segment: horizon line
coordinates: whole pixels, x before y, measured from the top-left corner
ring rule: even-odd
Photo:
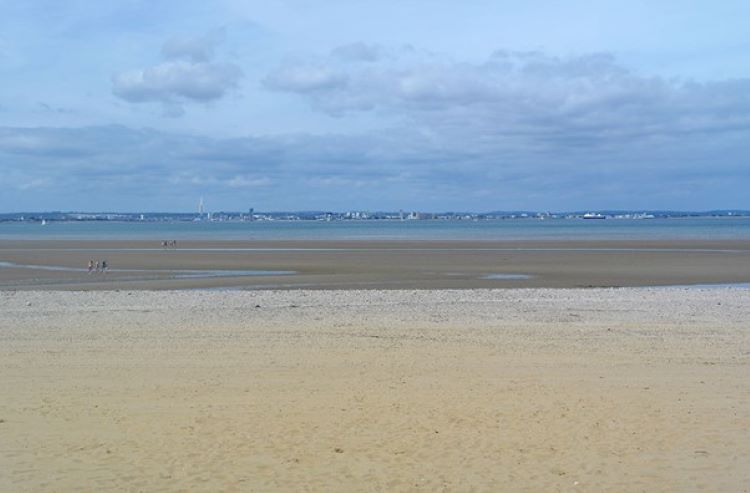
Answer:
[[[439,210],[417,209],[377,209],[353,208],[344,210],[326,209],[251,210],[222,210],[198,212],[194,211],[162,211],[102,210],[98,211],[86,210],[66,210],[16,211],[0,212],[0,216],[28,214],[76,214],[99,215],[112,214],[129,215],[152,214],[196,215],[217,214],[295,214],[303,213],[344,214],[355,212],[397,214],[402,213],[441,214],[569,214],[590,212],[595,213],[670,213],[693,214],[706,214],[724,212],[728,213],[740,212],[750,214],[750,209],[732,208],[716,208],[703,210],[639,208],[635,209],[615,208],[592,208],[561,210],[541,209],[520,209],[470,210],[449,209]]]

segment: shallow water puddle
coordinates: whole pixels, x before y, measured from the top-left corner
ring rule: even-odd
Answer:
[[[532,278],[533,276],[527,274],[511,273],[490,273],[490,274],[481,275],[480,279],[487,280],[527,280]]]
[[[207,278],[216,277],[270,276],[295,275],[297,271],[279,270],[159,270],[159,271],[143,269],[107,269],[108,272],[127,273],[162,273],[171,274],[174,278],[183,279]],[[0,268],[14,268],[36,270],[74,272],[86,273],[89,269],[52,265],[42,265],[20,264],[4,261],[0,261]]]

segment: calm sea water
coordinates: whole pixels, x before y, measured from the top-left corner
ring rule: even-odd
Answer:
[[[617,219],[595,220],[547,220],[525,219],[482,221],[344,221],[334,222],[312,221],[278,221],[237,223],[225,222],[125,223],[111,222],[53,222],[43,225],[36,223],[0,223],[0,239],[211,239],[244,240],[259,239],[267,240],[282,239],[406,239],[473,240],[653,239],[750,239],[750,218],[682,218],[635,220]]]

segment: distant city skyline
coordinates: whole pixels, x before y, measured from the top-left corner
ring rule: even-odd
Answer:
[[[661,217],[750,217],[750,209],[679,210],[639,209],[609,209],[545,210],[524,209],[514,210],[421,210],[357,209],[335,210],[331,209],[267,210],[256,210],[252,208],[245,210],[217,210],[213,211],[199,207],[197,211],[178,211],[131,210],[127,211],[105,210],[98,211],[92,210],[64,211],[57,210],[0,212],[0,221],[35,220],[47,219],[54,220],[120,220],[187,219],[224,220],[228,219],[253,220],[253,217],[309,219],[324,219],[329,216],[341,219],[425,219],[470,217],[477,218],[559,218],[598,215],[623,218],[646,219],[656,216]]]
[[[496,211],[501,210],[702,210],[750,208],[750,70],[746,60],[750,42],[746,25],[749,2],[663,1],[553,2],[430,1],[332,2],[210,2],[5,2],[0,0],[0,78],[0,212],[63,210],[157,211],[172,212],[197,211],[199,198],[207,211],[294,210]]]

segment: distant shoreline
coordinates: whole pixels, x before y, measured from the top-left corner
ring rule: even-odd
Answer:
[[[37,223],[42,221],[61,222],[172,223],[209,222],[320,221],[379,221],[383,222],[418,221],[473,221],[528,220],[538,219],[545,220],[611,219],[626,220],[671,219],[700,218],[750,218],[750,210],[725,210],[695,211],[637,210],[597,210],[550,212],[539,211],[449,212],[415,211],[406,212],[354,210],[345,212],[337,211],[277,211],[261,212],[223,211],[200,213],[170,212],[64,212],[56,211],[0,213],[0,223]]]

